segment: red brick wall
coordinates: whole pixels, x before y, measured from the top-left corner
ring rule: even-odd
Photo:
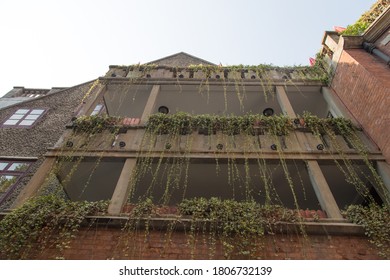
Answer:
[[[51,259],[62,256],[66,259],[90,259],[94,260],[103,259],[215,259],[224,259],[222,247],[219,242],[215,245],[216,251],[212,254],[209,235],[198,235],[194,247],[190,241],[190,235],[183,232],[173,232],[171,236],[167,236],[167,231],[152,231],[146,235],[144,231],[124,233],[120,228],[96,228],[81,230],[63,253],[52,249],[37,257]],[[258,246],[262,246],[258,258],[263,259],[334,259],[338,260],[349,259],[380,259],[376,252],[365,237],[355,236],[334,236],[314,235],[305,237],[295,234],[277,234],[275,235],[266,235]],[[243,257],[236,256],[234,257],[241,259]]]
[[[360,123],[366,132],[381,149],[387,160],[390,164],[390,135],[389,131],[390,125],[390,70],[388,66],[379,59],[372,55],[361,49],[350,49],[344,50],[339,61],[333,81],[331,86],[351,113]]]

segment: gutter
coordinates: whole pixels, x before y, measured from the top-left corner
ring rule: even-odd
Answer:
[[[389,56],[378,49],[373,43],[363,42],[363,47],[368,53],[373,54],[378,57],[382,60],[390,67],[390,56]]]

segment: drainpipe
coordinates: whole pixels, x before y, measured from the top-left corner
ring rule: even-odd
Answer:
[[[378,49],[377,49],[375,45],[371,43],[363,42],[363,46],[366,51],[373,54],[377,56],[383,60],[384,60],[387,65],[390,66],[390,56],[387,55]]]

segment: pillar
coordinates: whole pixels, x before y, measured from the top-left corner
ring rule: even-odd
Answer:
[[[35,195],[41,187],[50,173],[56,161],[56,157],[50,157],[46,158],[38,169],[28,183],[21,192],[16,199],[11,208],[15,208],[19,207],[24,204],[27,200]]]
[[[339,209],[327,182],[316,160],[307,160],[307,167],[310,179],[313,187],[322,209],[326,211],[329,218],[338,219],[342,219]],[[295,118],[296,115],[290,102],[283,86],[276,86],[276,96],[283,113],[291,118]],[[308,141],[304,133],[299,132],[295,134],[302,149],[306,150],[309,146]]]
[[[327,182],[323,174],[317,161],[313,160],[307,160],[307,167],[310,179],[311,182],[317,197],[322,208],[327,214],[328,218],[339,219],[343,219],[338,206],[335,200]]]
[[[122,208],[126,201],[130,190],[131,185],[131,181],[135,166],[136,166],[136,159],[132,158],[127,158],[121,172],[119,179],[116,186],[109,205],[108,209],[108,213],[112,215],[120,215]]]
[[[146,104],[145,107],[144,111],[141,118],[141,125],[144,125],[146,122],[150,114],[152,113],[155,106],[155,103],[160,90],[160,85],[154,85],[152,89]]]

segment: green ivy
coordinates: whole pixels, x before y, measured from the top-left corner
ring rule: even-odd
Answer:
[[[381,256],[387,259],[390,259],[390,208],[386,206],[380,206],[376,204],[370,204],[369,206],[353,205],[349,206],[345,212],[347,219],[354,223],[364,226],[366,236],[368,237],[370,242],[377,248],[380,255]]]
[[[79,118],[76,119],[73,123],[73,129],[78,132],[84,132],[92,134],[99,133],[108,128],[113,128],[117,126],[120,126],[121,124],[122,119],[121,118],[103,115],[104,116],[97,115],[93,115],[95,116],[83,116]]]
[[[157,134],[188,134],[194,131],[204,131],[209,133],[214,133],[220,131],[225,134],[255,134],[258,127],[274,135],[287,135],[295,129],[299,129],[304,128],[309,130],[315,134],[323,134],[327,131],[331,130],[338,134],[347,136],[355,129],[350,120],[343,118],[320,118],[309,113],[305,112],[302,119],[293,120],[285,115],[277,115],[269,117],[259,114],[249,114],[241,116],[229,115],[231,116],[203,115],[193,115],[183,112],[179,112],[174,114],[166,114],[158,113],[150,116],[147,125],[148,131]]]
[[[241,133],[246,134],[255,134],[255,127],[261,127],[275,135],[287,135],[293,128],[291,119],[284,115],[268,117],[258,114],[249,114],[242,116],[236,116],[232,115],[228,116],[206,115],[192,115],[181,112],[174,114],[164,114],[158,113],[150,116],[147,124],[147,128],[150,132],[160,134],[176,134],[174,133],[186,134],[190,133],[194,130],[213,132],[220,131],[226,134],[237,134]]]
[[[352,132],[356,130],[357,128],[353,126],[352,122],[348,119],[342,117],[332,118],[320,118],[308,112],[304,112],[302,119],[298,119],[301,126],[309,130],[316,135],[326,134],[327,132],[331,131],[337,134],[340,134],[344,136],[349,136]]]
[[[39,256],[46,248],[54,248],[58,249],[59,253],[68,246],[69,242],[74,236],[87,215],[91,215],[104,212],[107,207],[107,202],[88,202],[84,201],[76,202],[67,201],[54,195],[36,197],[27,202],[21,207],[6,215],[0,222],[0,259],[30,259]]]
[[[263,206],[253,201],[247,201],[241,202],[233,200],[223,200],[214,197],[209,199],[203,198],[185,199],[179,205],[179,212],[183,215],[190,215],[192,219],[191,235],[195,233],[199,223],[209,222],[211,234],[213,234],[221,240],[225,251],[225,258],[231,258],[236,254],[240,257],[248,257],[252,258],[256,256],[261,246],[258,245],[259,237],[263,237],[265,233],[272,233],[279,222],[298,222],[300,219],[296,212],[277,205],[271,205]]]
[[[366,12],[358,19],[356,23],[347,26],[346,30],[345,30],[340,34],[344,35],[362,35],[366,29],[370,26],[389,5],[389,0],[379,0],[372,6],[370,10]]]

